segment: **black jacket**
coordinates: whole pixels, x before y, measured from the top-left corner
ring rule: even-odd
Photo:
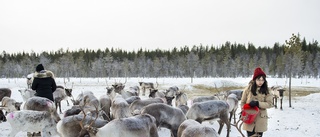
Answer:
[[[42,71],[34,73],[34,79],[31,88],[36,91],[36,96],[43,97],[47,98],[53,101],[54,101],[53,94],[53,93],[56,89],[56,84],[54,78],[54,74],[50,71],[46,70],[42,70]]]

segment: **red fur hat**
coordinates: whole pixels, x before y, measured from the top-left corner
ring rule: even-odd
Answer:
[[[251,80],[255,80],[258,76],[262,75],[266,77],[266,75],[260,67],[257,67],[254,71],[253,79]]]

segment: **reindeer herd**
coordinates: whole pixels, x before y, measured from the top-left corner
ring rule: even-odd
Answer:
[[[19,131],[26,132],[31,136],[41,131],[41,137],[53,136],[55,135],[63,137],[124,137],[159,137],[158,132],[159,128],[166,128],[170,130],[172,137],[218,137],[222,132],[226,132],[226,136],[228,137],[232,123],[232,118],[234,119],[233,123],[236,123],[236,112],[238,108],[238,103],[242,95],[242,90],[232,90],[223,92],[210,96],[201,96],[189,99],[185,92],[176,86],[172,86],[163,90],[158,89],[158,82],[155,87],[152,82],[138,82],[136,86],[126,88],[124,83],[116,82],[110,86],[106,86],[105,93],[98,98],[92,91],[87,91],[80,93],[75,99],[72,94],[73,83],[71,88],[66,88],[59,85],[54,93],[54,102],[48,99],[34,96],[34,91],[28,88],[19,90],[24,102],[17,102],[11,98],[11,90],[6,88],[0,89],[1,108],[0,109],[0,124],[7,121],[11,126],[11,133],[7,136],[14,137]],[[67,105],[69,106],[68,100],[72,102],[72,107],[63,112],[61,109],[61,101],[67,101]],[[206,124],[201,123],[205,121],[215,121],[218,120],[219,125],[219,129],[215,129],[211,126]],[[227,130],[222,130],[225,124]],[[190,100],[191,104],[187,101]]]

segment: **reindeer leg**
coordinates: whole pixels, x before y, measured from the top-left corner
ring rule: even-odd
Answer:
[[[272,99],[273,102],[274,107],[275,105],[275,98],[273,96],[273,101]]]
[[[277,98],[275,98],[275,108],[277,108]]]
[[[282,105],[282,97],[280,100],[280,109],[283,110]]]
[[[234,117],[233,115],[234,119],[234,123],[236,123],[236,113],[235,109],[233,113]]]
[[[67,104],[68,107],[69,105],[69,104],[68,100],[66,100]]]
[[[61,102],[62,101],[58,102],[60,114],[62,114],[61,107]]]
[[[228,112],[230,113],[230,116],[229,121],[231,121],[233,114],[232,112],[234,111]]]
[[[221,132],[224,125],[225,124],[221,121],[223,120],[219,120],[219,127],[218,134],[220,135]]]

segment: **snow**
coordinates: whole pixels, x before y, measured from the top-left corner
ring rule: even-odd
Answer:
[[[292,107],[289,106],[287,93],[283,100],[283,110],[272,108],[268,109],[269,118],[268,131],[264,132],[264,137],[273,137],[290,136],[294,137],[307,136],[313,137],[320,136],[320,106],[315,104],[320,104],[320,85],[318,79],[302,79],[292,79],[292,89],[297,89],[302,91],[300,92],[308,92],[309,89],[313,89],[315,92],[305,96],[292,96]],[[178,88],[192,91],[194,85],[204,85],[210,87],[226,87],[230,86],[237,87],[245,87],[251,78],[193,78],[195,79],[187,78],[120,78],[69,78],[71,79],[56,78],[57,85],[65,85],[64,82],[67,81],[66,85],[69,89],[73,82],[73,95],[75,97],[82,92],[87,91],[91,91],[98,97],[99,97],[106,92],[106,86],[113,84],[115,82],[121,82],[126,84],[125,90],[130,88],[128,87],[138,85],[138,81],[157,83],[159,89],[165,89],[171,86],[178,86]],[[17,102],[22,102],[23,100],[18,90],[27,87],[26,80],[25,78],[18,78],[8,79],[2,78],[0,81],[1,88],[9,88],[13,91],[11,98],[14,98]],[[269,87],[276,85],[280,85],[288,87],[288,79],[282,78],[267,78]],[[8,136],[11,130],[11,126],[8,122],[0,123],[0,136]],[[158,132],[160,137],[169,137],[170,133],[168,129],[162,128]],[[240,133],[232,125],[230,137],[241,137]],[[208,122],[202,123],[212,127],[216,130],[218,130],[218,123],[214,121],[212,125]],[[64,101],[62,103],[62,111],[64,111],[71,107],[66,105],[68,104]],[[18,132],[17,137],[26,136],[26,132]],[[226,127],[225,125],[220,136],[226,136]],[[243,131],[244,135],[245,131]]]

